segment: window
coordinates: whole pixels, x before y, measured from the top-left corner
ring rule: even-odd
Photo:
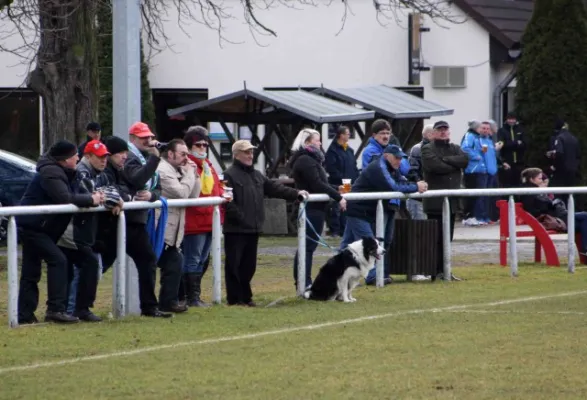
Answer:
[[[39,96],[31,90],[13,89],[0,89],[0,148],[26,157],[32,159],[37,159],[40,152],[40,103]]]

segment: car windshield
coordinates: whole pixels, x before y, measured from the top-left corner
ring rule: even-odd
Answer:
[[[5,160],[11,163],[34,171],[36,167],[36,163],[29,159],[13,153],[4,150],[0,150],[0,158]]]

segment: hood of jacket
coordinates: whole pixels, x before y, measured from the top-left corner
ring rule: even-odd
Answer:
[[[76,171],[73,169],[69,169],[65,168],[58,163],[55,159],[48,155],[44,155],[39,158],[36,167],[36,169],[39,174],[46,176],[64,176],[70,181],[75,177]]]

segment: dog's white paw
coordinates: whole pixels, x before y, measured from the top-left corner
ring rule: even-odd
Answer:
[[[352,297],[348,299],[351,301],[349,302],[356,302],[357,301],[356,298]]]

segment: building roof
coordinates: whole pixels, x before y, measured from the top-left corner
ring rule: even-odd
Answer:
[[[168,117],[189,112],[199,112],[216,113],[236,119],[231,121],[225,118],[226,122],[235,122],[240,116],[244,116],[250,113],[257,113],[268,116],[277,111],[284,111],[317,123],[324,123],[368,120],[374,118],[374,112],[362,109],[303,90],[277,90],[273,91],[244,89],[239,91],[174,109],[168,110]],[[257,100],[257,107],[250,107],[249,99]]]
[[[526,26],[532,15],[534,4],[534,0],[454,0],[454,3],[470,17],[482,26],[497,40],[507,48],[509,48],[515,43],[520,41]]]
[[[423,99],[412,94],[384,85],[375,85],[362,87],[342,89],[336,89],[322,88],[317,90],[317,92],[322,92],[327,95],[350,103],[360,105],[368,109],[373,110],[382,115],[395,119],[422,118],[427,118],[435,116],[449,115],[453,114],[454,110]]]

